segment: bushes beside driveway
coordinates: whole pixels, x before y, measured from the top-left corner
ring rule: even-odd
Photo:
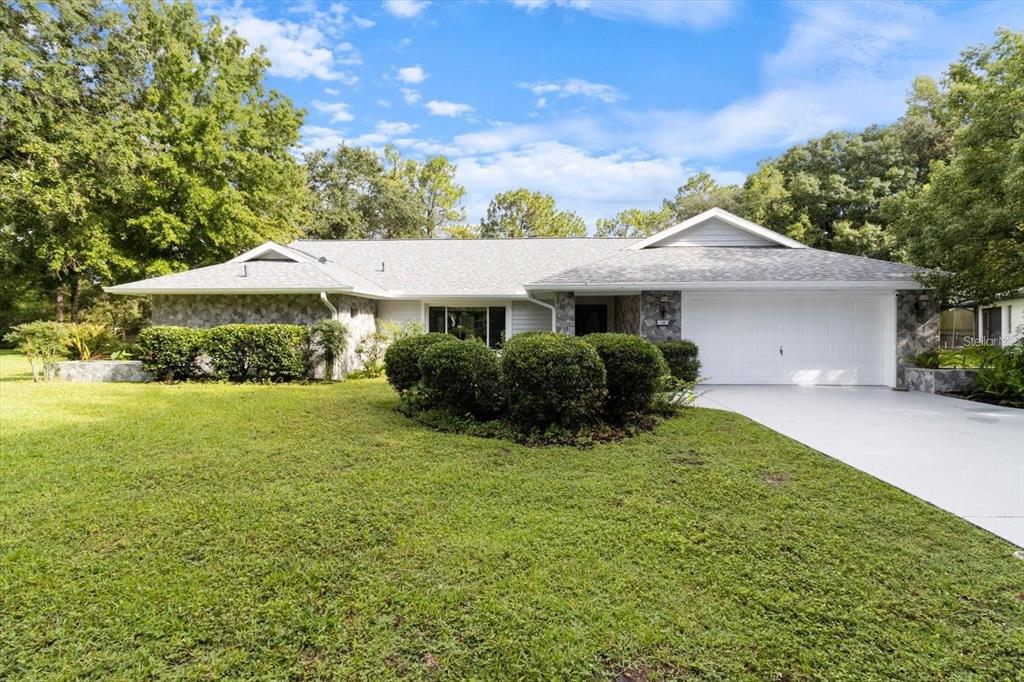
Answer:
[[[549,443],[585,444],[618,438],[653,425],[655,412],[675,412],[675,408],[656,397],[672,379],[660,351],[651,342],[626,334],[598,334],[580,338],[547,332],[529,332],[511,337],[499,352],[474,341],[462,341],[437,333],[397,341],[389,350],[386,364],[388,380],[400,394],[402,412],[433,428],[540,444]]]

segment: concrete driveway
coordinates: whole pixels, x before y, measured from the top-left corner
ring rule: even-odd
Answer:
[[[899,392],[877,387],[713,386],[698,400],[700,406],[734,411],[953,513],[1024,548],[1024,410],[998,407],[930,394]]]

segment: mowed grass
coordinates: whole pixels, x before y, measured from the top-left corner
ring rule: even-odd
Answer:
[[[381,380],[299,386],[31,384],[23,359],[5,354],[0,394],[0,679],[156,678],[521,679],[864,679],[1020,679],[1024,668],[1024,564],[1007,543],[931,506],[731,413],[694,409],[637,438],[586,450],[520,447],[514,444],[431,432],[397,414],[395,396]]]

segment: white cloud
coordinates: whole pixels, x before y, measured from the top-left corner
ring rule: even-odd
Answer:
[[[350,84],[359,81],[356,76],[338,69],[337,64],[354,63],[353,59],[358,59],[358,52],[348,43],[348,49],[338,50],[349,54],[337,57],[323,31],[313,25],[281,20],[269,20],[258,17],[250,10],[240,5],[235,5],[221,14],[222,20],[255,47],[261,45],[265,47],[267,56],[271,62],[270,73],[281,77],[299,79],[310,77],[328,81],[336,80]]]
[[[431,3],[426,0],[384,0],[383,7],[389,14],[399,18],[413,18],[419,15]]]
[[[513,5],[530,11],[541,10],[551,6],[588,13],[603,19],[674,26],[686,26],[698,29],[706,29],[720,23],[732,15],[736,4],[733,0],[517,0],[511,0]]]
[[[547,101],[545,97],[541,97],[536,100],[535,107],[538,108],[545,108],[547,104]]]
[[[339,131],[332,128],[318,126],[306,125],[301,129],[302,139],[300,146],[300,150],[304,152],[316,151],[336,148],[345,142],[345,136]]]
[[[376,99],[376,105],[382,108],[388,108],[391,106],[391,102],[386,99]]]
[[[324,93],[331,96],[339,96],[340,92],[338,89],[329,87],[324,88]]]
[[[398,69],[398,79],[405,83],[416,84],[423,82],[427,78],[427,74],[421,66],[417,65],[415,66],[405,67]]]
[[[446,101],[430,100],[425,105],[431,115],[450,117],[459,117],[473,112],[474,108],[466,104]]]
[[[362,29],[366,29],[371,28],[377,24],[374,21],[366,18],[355,15],[353,15],[352,19],[356,26]]]
[[[457,179],[468,188],[467,209],[470,219],[482,217],[490,197],[499,192],[518,187],[523,187],[552,194],[560,207],[575,210],[591,225],[599,217],[609,217],[628,207],[659,207],[661,199],[672,194],[689,173],[681,159],[648,157],[629,149],[605,154],[593,153],[579,147],[555,142],[536,142],[514,149],[490,154],[456,157]]]
[[[399,147],[412,150],[419,153],[427,155],[436,155],[441,154],[451,157],[459,152],[458,147],[441,143],[430,139],[426,140],[414,138],[399,138],[392,140],[392,143]]]
[[[625,95],[609,84],[594,83],[578,78],[570,78],[559,82],[545,82],[519,83],[518,87],[530,90],[534,95],[556,94],[561,98],[578,96],[590,99],[597,99],[605,103],[612,103],[626,99]]]
[[[346,103],[338,102],[329,103],[318,100],[312,102],[313,107],[318,111],[329,114],[331,122],[345,122],[353,120],[354,117],[350,110],[350,106]]]
[[[388,136],[407,135],[417,128],[418,125],[405,122],[394,122],[382,120],[377,123],[375,128],[377,132]]]
[[[417,103],[421,98],[421,94],[417,91],[413,89],[407,88],[402,88],[401,90],[405,103],[411,105]]]

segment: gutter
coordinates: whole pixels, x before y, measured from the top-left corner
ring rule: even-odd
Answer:
[[[324,304],[332,313],[331,319],[337,321],[338,319],[338,310],[330,301],[326,291],[321,291],[319,294],[320,299]]]
[[[928,288],[915,281],[901,280],[818,280],[814,281],[728,281],[712,282],[708,281],[696,282],[569,282],[554,284],[529,284],[530,291],[568,291],[588,289],[602,291],[673,290],[724,290],[728,289],[815,290],[846,290],[850,289],[871,290],[915,289]]]
[[[555,306],[535,298],[528,291],[526,294],[526,300],[541,306],[548,308],[551,312],[551,331],[556,332],[556,311]]]

